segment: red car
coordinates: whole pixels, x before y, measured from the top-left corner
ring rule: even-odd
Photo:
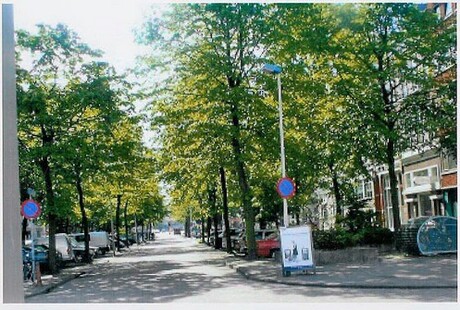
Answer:
[[[257,254],[258,256],[263,257],[274,257],[276,251],[280,251],[280,242],[279,235],[276,233],[271,235],[264,239],[258,240],[256,240]]]

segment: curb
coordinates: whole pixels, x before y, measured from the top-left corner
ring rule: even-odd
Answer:
[[[298,282],[286,281],[255,276],[250,273],[246,271],[246,267],[236,266],[232,263],[227,263],[227,266],[234,270],[238,273],[245,277],[246,279],[266,283],[270,283],[287,285],[292,286],[316,287],[325,288],[341,288],[364,289],[457,289],[457,285],[392,285],[393,284],[385,285],[368,285],[349,283],[345,283],[337,284],[333,283],[317,282],[319,283]]]
[[[38,291],[24,296],[24,298],[28,298],[43,294],[46,294],[50,292],[59,286],[60,286],[85,274],[87,273],[85,272],[79,272],[81,273],[74,274],[63,279],[55,283],[45,287]]]

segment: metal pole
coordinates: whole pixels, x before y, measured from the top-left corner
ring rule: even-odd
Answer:
[[[282,99],[281,78],[281,74],[277,74],[278,89],[279,109],[279,122],[280,134],[281,156],[281,166],[282,178],[286,177],[285,158],[284,135],[283,122]],[[283,215],[284,227],[288,227],[289,226],[288,209],[287,199],[283,197]]]
[[[35,247],[34,243],[35,235],[35,228],[34,219],[32,219],[31,222],[31,231],[32,247],[31,245],[32,252],[32,256],[31,254],[32,260],[32,280],[34,283],[36,279],[35,274],[36,270],[35,265]]]
[[[2,223],[2,235],[3,241],[1,250],[2,260],[0,272],[2,279],[0,298],[4,303],[24,303],[23,279],[21,251],[21,232],[19,226],[21,220],[18,208],[18,204],[20,200],[19,183],[17,128],[16,83],[16,71],[14,47],[14,23],[13,4],[1,4],[2,24],[2,100],[1,113],[2,123],[0,127],[3,153],[2,162],[2,174],[3,180],[0,195],[2,198],[2,205],[0,213],[0,220]]]

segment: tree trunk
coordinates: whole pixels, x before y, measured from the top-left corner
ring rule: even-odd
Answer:
[[[255,222],[255,216],[251,201],[251,196],[250,189],[244,164],[242,150],[239,138],[240,136],[240,129],[237,105],[232,103],[231,107],[232,117],[232,124],[234,128],[232,139],[233,152],[235,157],[239,184],[242,195],[242,201],[246,232],[246,240],[248,253],[247,257],[250,261],[256,258],[256,247],[254,226]]]
[[[398,192],[398,183],[396,174],[395,170],[394,159],[395,155],[394,154],[394,142],[390,137],[387,144],[387,156],[389,171],[390,188],[391,194],[391,201],[393,214],[394,226],[395,231],[399,231],[401,223],[400,218],[400,214]]]
[[[151,235],[152,237],[152,224],[150,220],[148,222],[148,230],[147,234],[148,232],[147,240],[151,241],[152,240]],[[142,229],[144,228],[143,226]]]
[[[120,220],[120,216],[121,198],[122,194],[118,194],[117,197],[116,217],[115,221],[116,229],[116,238],[115,235],[113,240],[116,241],[118,240],[117,246],[117,250],[120,251],[119,232]]]
[[[84,203],[84,197],[80,172],[79,173],[78,168],[77,167],[75,172],[76,176],[76,188],[78,193],[80,210],[82,215],[82,223],[84,235],[84,239],[85,249],[84,254],[82,260],[84,262],[89,263],[91,260],[89,252],[89,233],[88,220],[86,214]]]
[[[204,244],[205,242],[205,219],[202,215],[201,220],[201,240]]]
[[[207,233],[207,239],[206,241],[208,245],[210,242],[210,234],[212,222],[212,218],[208,216],[207,221],[207,227],[206,225]]]
[[[55,213],[54,192],[52,182],[51,170],[50,167],[48,157],[45,156],[39,163],[45,180],[46,198],[46,203],[48,211],[49,239],[49,269],[51,274],[57,274],[58,270],[56,263],[57,263],[56,256],[57,256],[56,247],[56,240],[55,238],[57,221],[57,217]]]
[[[190,220],[189,216],[186,215],[185,220],[185,237],[190,237]]]
[[[68,216],[66,219],[65,229],[65,233],[70,234],[69,227],[70,229],[70,220]]]
[[[224,221],[225,229],[225,233],[224,237],[226,238],[227,250],[228,254],[232,252],[232,248],[230,232],[229,214],[228,205],[228,195],[226,181],[225,169],[222,167],[220,167],[220,174],[222,191],[223,203]]]
[[[340,190],[340,184],[338,180],[337,174],[334,168],[333,162],[329,162],[328,166],[331,174],[332,179],[334,196],[336,201],[336,214],[338,215],[342,215],[343,209],[342,211],[343,199]]]
[[[129,235],[128,222],[127,213],[128,201],[125,202],[124,214],[125,232],[126,243],[126,247],[129,248]]]
[[[213,226],[214,226],[214,247],[215,249],[219,249],[218,234],[218,225],[219,221],[217,207],[217,190],[214,184],[212,188],[208,190],[208,194],[209,204],[211,209]]]
[[[214,248],[216,249],[220,249],[221,247],[219,242],[218,241],[218,237],[219,233],[218,230],[219,216],[216,212],[213,217],[214,235]]]
[[[392,210],[393,212],[394,228],[397,232],[400,228],[399,202],[398,195],[398,185],[394,162],[395,160],[395,142],[392,137],[395,131],[395,121],[393,115],[396,111],[395,107],[395,103],[391,101],[391,92],[387,88],[386,81],[384,78],[384,74],[379,75],[380,90],[385,109],[384,110],[386,118],[384,124],[388,133],[386,152],[389,175]],[[378,71],[381,73],[385,73],[385,59],[383,53],[375,53],[378,64]],[[385,35],[383,38],[386,44],[387,37]]]

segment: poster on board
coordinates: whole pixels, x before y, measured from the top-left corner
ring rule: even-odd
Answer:
[[[313,251],[311,227],[309,226],[301,226],[299,227],[281,228],[280,231],[281,249],[283,269],[290,270],[300,270],[314,268]]]

